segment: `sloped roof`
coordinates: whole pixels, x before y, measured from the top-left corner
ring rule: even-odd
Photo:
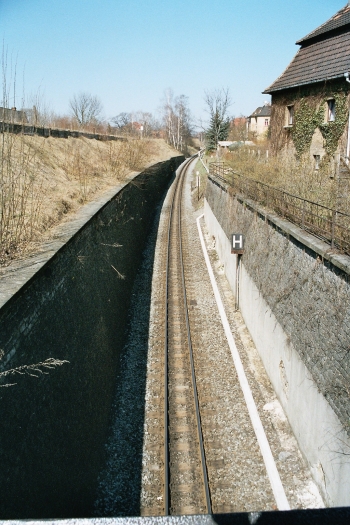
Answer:
[[[343,77],[345,72],[350,71],[350,31],[321,41],[319,41],[300,49],[290,64],[278,79],[263,92],[270,93],[280,90],[331,79]]]
[[[271,107],[270,105],[267,105],[263,106],[258,116],[263,117],[267,117],[271,116]]]
[[[259,107],[248,117],[267,117],[271,116],[271,106],[269,105],[264,105],[263,107]]]
[[[285,70],[263,93],[272,93],[281,90],[314,83],[343,77],[345,72],[350,72],[350,5],[347,5],[336,13],[332,18],[305,37],[297,42],[301,47],[292,61]]]
[[[326,22],[307,35],[303,38],[297,41],[296,44],[301,44],[320,35],[327,33],[327,32],[336,30],[350,24],[350,5],[348,4],[344,7]]]
[[[258,107],[249,117],[253,117],[258,115],[262,109],[262,107]]]

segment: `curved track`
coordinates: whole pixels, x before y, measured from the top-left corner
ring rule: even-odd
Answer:
[[[164,515],[173,514],[211,513],[211,503],[201,425],[192,348],[190,327],[188,313],[182,244],[181,219],[181,206],[183,182],[186,172],[193,158],[190,158],[181,168],[175,185],[169,217],[168,234],[168,243],[166,263],[166,297],[164,371],[165,375],[164,384],[164,489]]]

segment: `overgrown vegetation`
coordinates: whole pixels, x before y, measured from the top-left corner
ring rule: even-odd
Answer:
[[[321,163],[319,169],[315,169],[315,165],[306,153],[298,159],[291,153],[282,153],[273,157],[266,155],[267,144],[257,147],[244,147],[225,154],[223,160],[235,171],[248,178],[260,181],[300,197],[323,205],[332,208],[337,208],[347,213],[350,209],[350,197],[339,201],[338,194],[338,183],[337,178],[330,178],[330,166],[326,163]]]
[[[59,222],[70,212],[75,210],[99,191],[111,186],[124,179],[127,173],[140,170],[145,167],[157,150],[157,140],[133,140],[120,142],[110,141],[101,142],[82,138],[62,139],[20,135],[3,132],[0,136],[0,264],[4,264],[27,249],[29,243],[40,240],[52,226]]]
[[[326,99],[322,100],[320,104],[315,109],[306,99],[302,98],[295,112],[295,124],[291,130],[291,134],[295,148],[299,157],[310,148],[312,138],[316,129],[319,128],[325,141],[324,146],[326,152],[329,158],[334,154],[338,146],[339,140],[344,132],[348,117],[347,96],[343,93],[337,93],[334,95],[336,111],[336,117],[334,121],[326,122],[324,118]]]
[[[295,123],[290,131],[297,154],[300,157],[310,147],[313,135],[316,129],[320,124],[324,112],[323,108],[315,109],[311,106],[307,100],[301,99],[300,103],[295,113]]]
[[[349,114],[348,103],[349,86],[343,81],[336,81],[321,87],[309,86],[274,96],[273,113],[273,127],[271,141],[274,152],[280,152],[291,139],[298,157],[302,157],[309,149],[315,132],[319,130],[324,140],[323,146],[329,161],[337,150],[340,140],[345,130]],[[293,126],[286,127],[286,106],[294,106],[294,119]],[[327,102],[332,99],[335,103],[335,119],[330,121],[327,118]]]
[[[325,145],[324,145],[326,152],[329,157],[334,154],[338,146],[339,140],[344,132],[348,119],[349,110],[348,109],[348,102],[347,97],[345,93],[336,93],[334,96],[335,101],[336,113],[336,117],[334,121],[326,123],[320,123],[318,126],[325,140]]]
[[[2,133],[0,138],[1,142],[0,153],[0,259],[9,254],[25,239],[32,239],[38,227],[40,212],[45,194],[44,179],[41,173],[40,162],[41,153],[40,148],[31,148],[23,136],[18,137],[7,133]]]

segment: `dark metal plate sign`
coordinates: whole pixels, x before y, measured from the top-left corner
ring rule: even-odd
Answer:
[[[244,238],[243,234],[235,233],[236,234],[232,234],[231,251],[232,254],[243,254],[244,252]]]

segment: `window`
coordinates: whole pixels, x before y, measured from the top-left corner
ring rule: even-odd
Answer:
[[[267,118],[265,118],[265,126],[268,126],[269,124],[269,119]]]
[[[321,158],[320,155],[313,155],[315,163],[315,170],[319,170],[319,166]]]
[[[335,121],[335,100],[333,99],[329,99],[327,102],[327,120],[328,122],[332,122]]]
[[[291,106],[287,106],[288,113],[287,114],[287,124],[288,126],[292,126],[294,123],[294,105],[289,105]]]

